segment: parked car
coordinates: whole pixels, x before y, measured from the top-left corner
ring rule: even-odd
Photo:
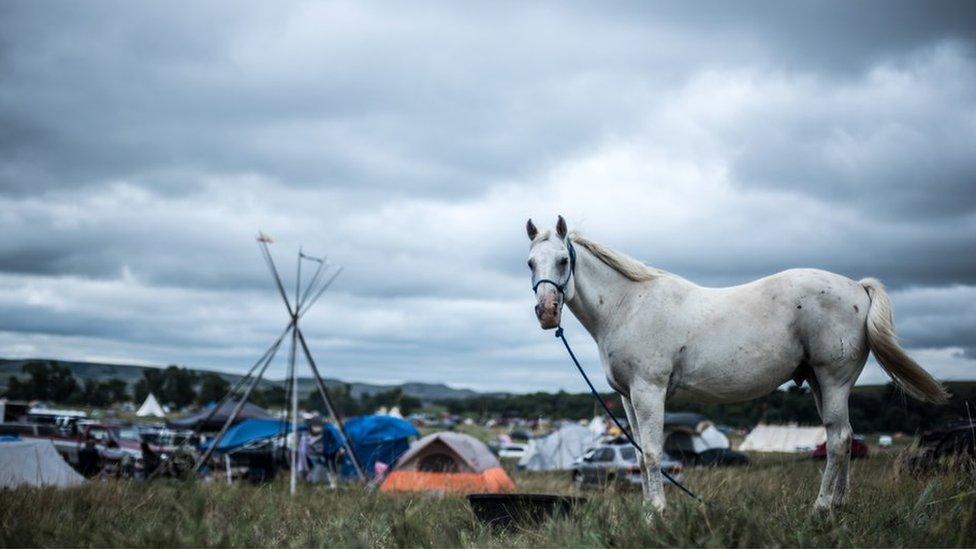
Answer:
[[[501,458],[508,458],[519,459],[523,457],[527,449],[527,444],[512,443],[504,444],[498,449],[498,456]]]
[[[572,466],[572,478],[577,487],[602,486],[617,484],[640,486],[642,482],[637,456],[636,449],[628,444],[604,444],[588,449]],[[664,452],[662,456],[661,470],[680,482],[682,478],[683,465]],[[665,483],[670,484],[669,480],[665,477]]]

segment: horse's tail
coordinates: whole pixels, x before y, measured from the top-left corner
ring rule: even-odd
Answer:
[[[946,389],[907,354],[898,344],[893,325],[890,300],[882,283],[875,278],[867,278],[858,282],[866,289],[871,302],[866,319],[868,344],[878,362],[900,388],[916,399],[938,403],[945,402],[950,396]]]

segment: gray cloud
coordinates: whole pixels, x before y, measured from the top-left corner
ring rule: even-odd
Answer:
[[[747,4],[634,3],[611,11],[583,5],[420,5],[215,3],[184,9],[167,4],[6,2],[0,9],[0,231],[0,355],[176,362],[239,371],[275,337],[285,319],[252,239],[259,228],[278,238],[275,251],[287,276],[298,244],[315,253],[327,253],[348,269],[305,329],[336,376],[367,380],[434,380],[493,389],[579,388],[556,348],[533,322],[525,261],[524,218],[549,225],[557,212],[594,238],[705,285],[735,284],[796,265],[825,268],[856,278],[875,275],[890,285],[903,340],[944,375],[959,377],[972,365],[976,240],[976,10],[971,3]],[[595,372],[597,355],[582,335],[577,343]]]

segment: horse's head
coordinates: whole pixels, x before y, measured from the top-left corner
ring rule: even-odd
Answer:
[[[528,264],[532,274],[532,285],[537,301],[535,308],[536,315],[543,329],[551,329],[559,327],[562,307],[565,301],[571,300],[575,293],[575,251],[567,236],[568,232],[565,220],[560,215],[554,233],[550,231],[541,234],[530,219],[527,223],[526,228],[531,243]]]

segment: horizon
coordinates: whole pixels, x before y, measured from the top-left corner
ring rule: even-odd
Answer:
[[[338,382],[345,384],[357,384],[387,387],[399,387],[412,384],[418,384],[434,386],[444,386],[452,390],[471,391],[483,396],[508,395],[525,395],[538,392],[547,393],[555,393],[563,391],[569,394],[591,394],[585,384],[575,390],[571,388],[554,390],[534,389],[523,391],[485,391],[448,382],[405,380],[389,380],[375,381],[355,379],[338,378],[326,375],[322,380]],[[122,363],[78,361],[65,359],[41,357],[18,358],[0,357],[0,361],[28,361],[32,360],[45,361],[83,363],[116,367],[132,367],[162,369],[170,367],[186,368],[199,373],[210,373],[242,376],[244,373],[229,372],[202,367],[193,367],[177,364],[158,365],[154,364],[130,364]],[[890,385],[897,388],[892,380],[887,378],[876,382],[864,383],[859,379],[856,388],[865,388],[882,387]],[[952,380],[942,380],[945,384],[962,383],[976,383],[976,379],[956,379]],[[263,377],[262,379],[270,383],[283,383],[287,381],[288,377],[276,378]],[[793,381],[789,381],[780,386],[777,390],[786,390],[796,385]],[[298,375],[298,380],[308,382],[314,381],[314,377]],[[600,390],[607,393],[613,393],[613,389]],[[798,387],[806,389],[805,384]]]
[[[533,316],[525,220],[549,230],[561,213],[571,228],[653,266],[706,286],[738,285],[792,267],[817,267],[852,278],[877,277],[890,291],[897,333],[910,355],[940,380],[976,380],[976,19],[972,3],[915,4],[880,2],[852,4],[624,4],[611,11],[564,4],[465,6],[433,2],[403,6],[369,3],[56,4],[6,3],[0,8],[0,229],[9,237],[0,242],[0,356],[20,358],[48,355],[74,361],[183,365],[242,375],[286,325],[287,315],[253,238],[265,231],[287,289],[294,285],[294,252],[328,256],[346,270],[301,322],[323,377],[376,383],[407,379],[487,392],[585,391],[565,351]],[[608,391],[594,340],[567,311],[566,334],[598,389]],[[858,383],[875,385],[889,380],[871,357]],[[285,376],[281,356],[268,376]]]

